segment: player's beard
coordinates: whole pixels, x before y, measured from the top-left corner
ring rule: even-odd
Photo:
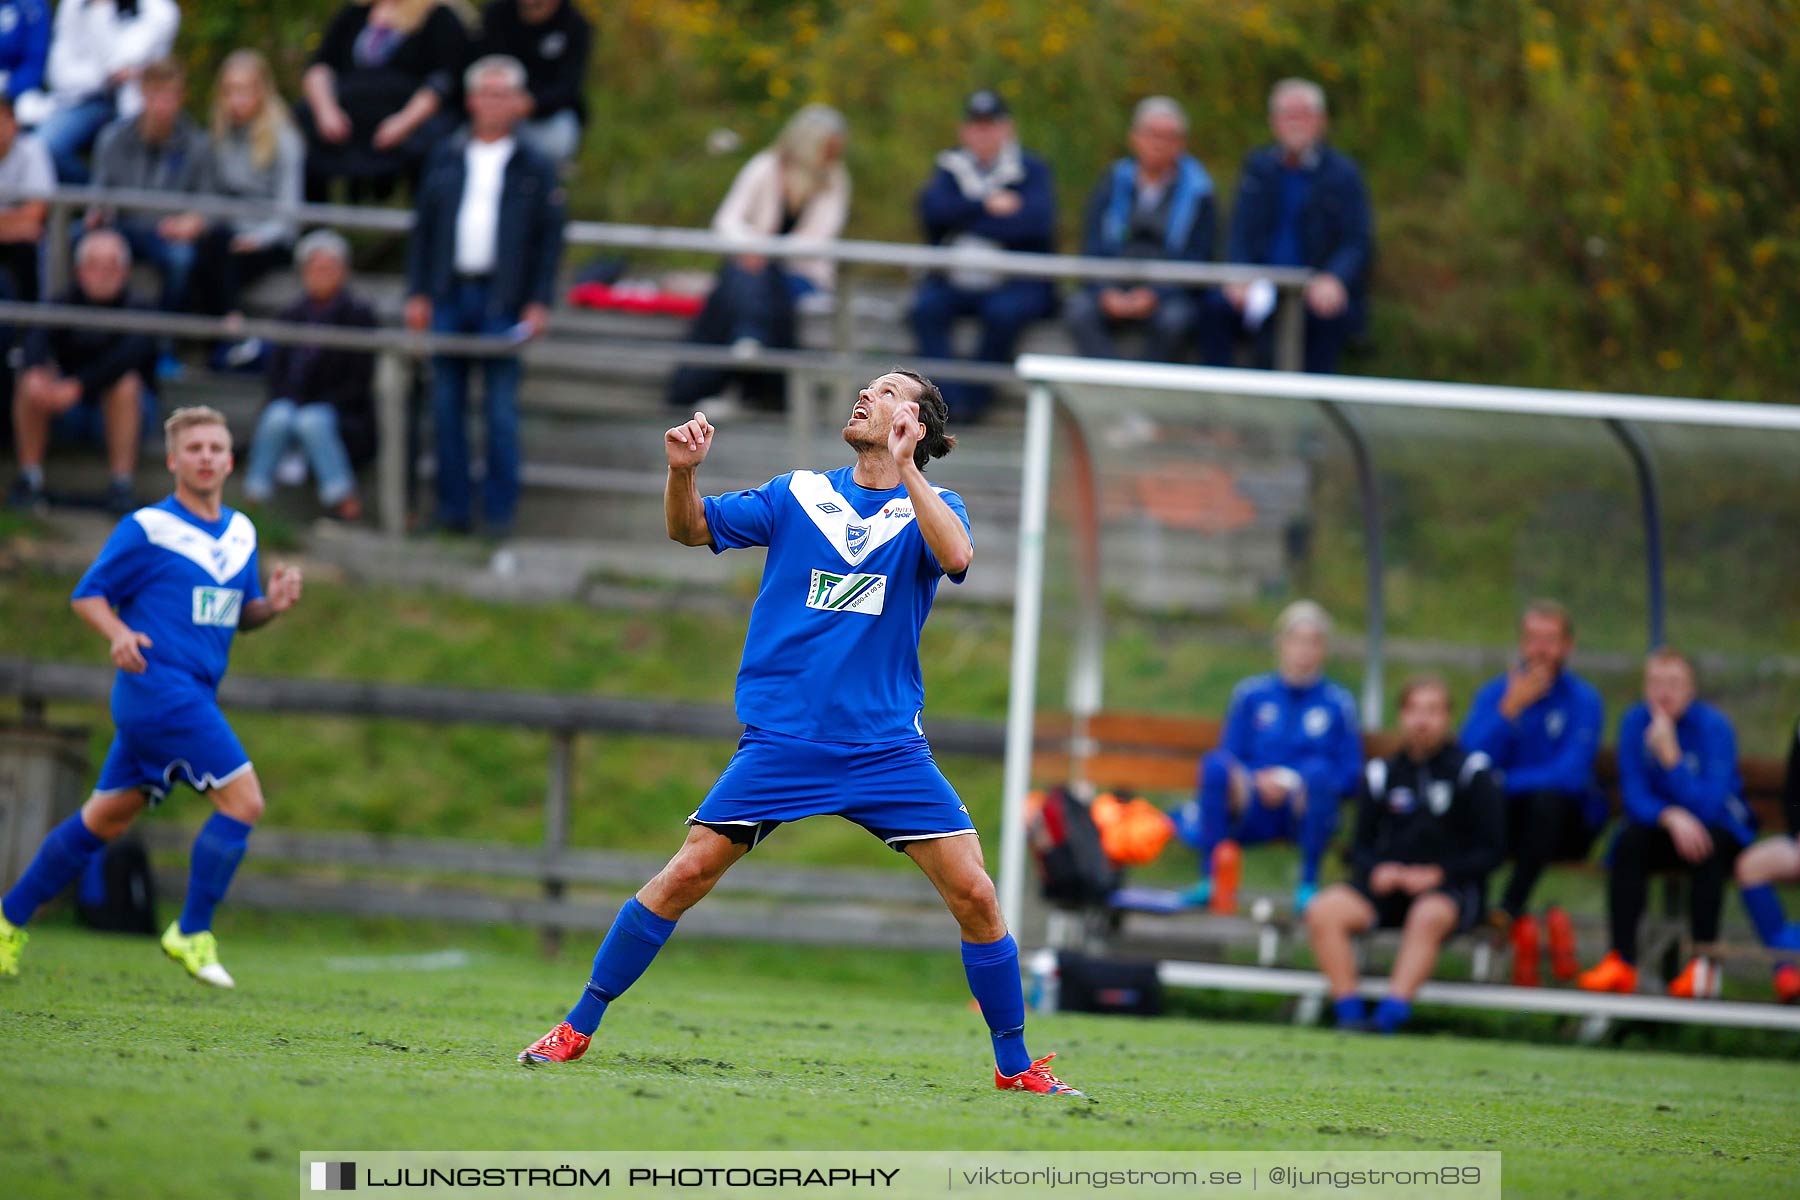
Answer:
[[[872,422],[865,422],[864,429],[860,431],[846,428],[843,435],[844,441],[859,455],[870,454],[886,449],[887,444],[886,430],[877,436],[872,426]]]

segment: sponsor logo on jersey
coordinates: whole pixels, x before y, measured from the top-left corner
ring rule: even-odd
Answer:
[[[843,511],[840,506],[832,502],[818,503],[815,507],[822,512],[835,515]]]
[[[1453,784],[1446,780],[1438,780],[1430,783],[1427,790],[1427,804],[1434,815],[1441,816],[1447,811],[1451,804],[1454,792]]]
[[[1330,711],[1323,707],[1314,707],[1307,710],[1303,717],[1303,730],[1308,737],[1315,738],[1323,736],[1329,728],[1331,719]]]
[[[841,574],[813,569],[806,604],[810,608],[833,612],[851,612],[878,616],[884,609],[887,576],[876,574]]]
[[[891,504],[883,509],[879,515],[884,518],[893,518],[910,519],[915,515],[911,505]]]
[[[234,628],[238,625],[244,593],[238,589],[201,586],[195,586],[192,596],[192,622],[197,625]]]
[[[872,527],[865,525],[852,524],[845,525],[846,543],[852,557],[860,557],[867,545]]]

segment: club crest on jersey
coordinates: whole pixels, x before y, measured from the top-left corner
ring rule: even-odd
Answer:
[[[868,544],[872,527],[866,525],[846,524],[845,530],[846,536],[846,545],[852,557],[860,557]]]
[[[1260,728],[1269,728],[1276,724],[1280,716],[1280,709],[1274,701],[1266,701],[1257,707],[1255,715],[1255,723]]]
[[[1562,709],[1553,709],[1546,715],[1545,722],[1546,733],[1550,738],[1555,739],[1561,736],[1566,726],[1566,715]]]
[[[1453,784],[1446,780],[1434,780],[1427,787],[1427,803],[1432,815],[1441,816],[1449,810],[1454,794]]]
[[[1316,738],[1324,735],[1329,728],[1331,718],[1329,710],[1323,707],[1314,707],[1307,710],[1303,718],[1303,729],[1308,737]]]
[[[808,608],[832,612],[848,612],[879,616],[884,607],[887,576],[876,574],[841,574],[813,569],[806,602]]]
[[[1388,798],[1388,808],[1395,813],[1406,813],[1412,811],[1415,806],[1415,792],[1409,787],[1396,787],[1390,791]]]

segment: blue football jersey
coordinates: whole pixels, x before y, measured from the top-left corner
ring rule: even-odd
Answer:
[[[244,603],[261,598],[256,530],[247,516],[224,507],[219,520],[211,523],[190,512],[172,495],[123,519],[76,587],[72,598],[105,597],[128,627],[147,635],[153,644],[142,651],[148,669],[141,676],[120,670],[112,694],[115,719],[124,719],[135,713],[153,713],[196,693],[211,696],[225,674],[230,647]]]
[[[920,736],[924,691],[918,653],[920,635],[943,571],[919,528],[905,488],[870,491],[854,484],[852,465],[826,473],[795,471],[752,489],[704,499],[713,551],[760,545],[769,549],[749,627],[736,687],[737,715],[747,725],[814,741],[878,743]],[[969,528],[966,506],[955,492],[933,488]]]

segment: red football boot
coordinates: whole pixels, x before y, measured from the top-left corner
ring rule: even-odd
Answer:
[[[1790,963],[1784,963],[1777,967],[1774,973],[1774,988],[1778,1002],[1785,1004],[1793,1004],[1800,1001],[1800,968]]]
[[[578,1033],[567,1021],[563,1021],[518,1055],[517,1061],[528,1066],[572,1062],[581,1058],[591,1043],[591,1036]]]
[[[995,1074],[995,1087],[1000,1090],[1024,1090],[1040,1094],[1079,1096],[1085,1094],[1065,1084],[1048,1070],[1046,1064],[1056,1056],[1052,1053],[1036,1061],[1026,1070],[1014,1076],[1003,1076],[996,1067]]]

